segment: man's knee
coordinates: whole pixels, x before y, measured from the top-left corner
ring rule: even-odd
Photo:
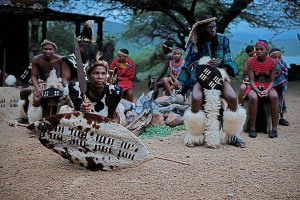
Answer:
[[[29,95],[31,94],[31,90],[26,88],[27,89],[22,89],[20,92],[20,99],[24,100],[28,100]]]
[[[226,100],[228,103],[229,104],[236,104],[237,102],[237,96],[235,94],[234,92],[234,94],[227,96]]]
[[[34,96],[32,104],[34,107],[38,107],[41,106],[41,98]]]

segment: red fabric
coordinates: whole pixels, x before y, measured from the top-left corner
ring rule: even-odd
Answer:
[[[110,66],[110,70],[114,70],[115,67],[119,68],[118,69],[118,85],[122,87],[125,92],[128,89],[133,88],[133,79],[135,75],[135,64],[133,60],[129,58],[126,58],[126,63],[119,63],[119,58],[115,58],[117,59],[114,59]]]
[[[266,89],[268,87],[269,83],[269,82],[260,83],[260,82],[255,81],[255,85],[256,85],[258,89],[260,86],[261,85],[263,89]],[[250,91],[253,90],[251,86],[252,85],[248,85],[245,92],[243,96],[244,99]],[[270,91],[276,91],[273,87]]]

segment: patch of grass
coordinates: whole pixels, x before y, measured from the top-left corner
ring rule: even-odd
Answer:
[[[173,127],[172,127],[165,125],[155,125],[153,126],[148,126],[141,135],[140,137],[141,139],[152,138],[159,136],[160,137],[164,137],[171,134],[174,131],[185,130],[185,125],[181,125]]]

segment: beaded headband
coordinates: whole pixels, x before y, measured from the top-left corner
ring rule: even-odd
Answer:
[[[281,57],[282,53],[281,51],[274,51],[270,53],[271,58],[274,54],[279,54]]]
[[[257,41],[255,46],[257,46],[259,44],[263,45],[267,50],[268,48],[268,44],[264,41],[261,40]]]
[[[194,41],[196,42],[197,37],[195,31],[197,26],[208,23],[214,21],[218,20],[217,19],[216,17],[212,17],[212,18],[207,19],[196,22],[192,27],[191,32],[190,30],[189,36],[187,42],[185,46],[186,49],[187,47],[189,42],[191,41],[191,40],[193,36]],[[197,54],[198,50],[196,43],[195,44],[194,49]]]
[[[123,56],[126,57],[129,55],[119,50],[118,53],[118,54]]]
[[[177,52],[182,54],[183,52],[183,50],[181,48],[177,47],[173,49],[173,53]]]

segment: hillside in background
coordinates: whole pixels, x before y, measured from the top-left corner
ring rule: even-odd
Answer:
[[[237,31],[232,31],[231,44],[232,51],[234,55],[238,53],[249,44],[258,40],[259,39],[267,39],[271,36],[268,32],[257,31],[258,35],[248,32],[244,32],[240,29]],[[271,43],[278,48],[283,49],[285,56],[300,57],[300,43],[297,38],[295,33],[294,37],[291,33],[286,39],[274,39]],[[104,35],[114,35],[119,37],[124,29],[123,24],[109,21],[104,21],[103,27]],[[137,44],[131,44],[130,42],[119,40],[117,43],[116,48],[122,48],[126,47],[132,54],[139,53],[141,49]],[[158,43],[153,43],[152,47],[153,46]],[[142,47],[145,48],[147,47]]]

